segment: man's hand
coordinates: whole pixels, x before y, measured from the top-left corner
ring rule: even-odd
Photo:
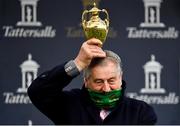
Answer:
[[[93,39],[90,39],[83,43],[80,49],[79,53],[75,59],[74,61],[79,71],[80,71],[87,67],[90,63],[93,58],[98,57],[105,57],[106,55],[104,51],[103,51],[101,47],[102,46],[101,42],[102,43],[99,39],[91,38]]]

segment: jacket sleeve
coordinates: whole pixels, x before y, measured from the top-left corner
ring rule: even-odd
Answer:
[[[63,92],[63,88],[69,84],[73,78],[73,77],[70,76],[65,72],[64,67],[65,64],[63,64],[56,67],[49,71],[43,73],[34,80],[28,89],[28,94],[32,102],[38,109],[52,120],[52,121],[57,119],[57,117],[56,112],[57,113],[63,114],[63,107],[64,109],[63,103],[65,102],[67,93]],[[60,117],[58,117],[58,118],[62,118]],[[62,111],[58,111],[61,110],[62,110]]]

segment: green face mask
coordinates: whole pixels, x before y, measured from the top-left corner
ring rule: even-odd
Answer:
[[[100,92],[94,91],[90,89],[87,89],[89,93],[91,99],[95,104],[97,107],[102,108],[112,108],[116,106],[117,102],[122,94],[122,90],[121,89],[115,90],[113,90],[109,92]]]

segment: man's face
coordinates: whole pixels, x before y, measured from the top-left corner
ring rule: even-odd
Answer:
[[[85,87],[95,91],[104,92],[108,92],[112,90],[119,89],[121,89],[122,81],[122,76],[118,70],[116,64],[110,61],[109,60],[106,64],[95,66],[95,67],[91,69],[91,75],[86,79],[85,80]]]

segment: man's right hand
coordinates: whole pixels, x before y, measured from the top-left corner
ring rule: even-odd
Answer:
[[[81,71],[85,68],[90,64],[92,59],[98,57],[105,57],[106,55],[106,53],[102,50],[101,45],[102,47],[101,43],[103,43],[98,39],[93,38],[91,39],[90,39],[86,41],[83,43],[77,56],[74,61],[79,71]]]

